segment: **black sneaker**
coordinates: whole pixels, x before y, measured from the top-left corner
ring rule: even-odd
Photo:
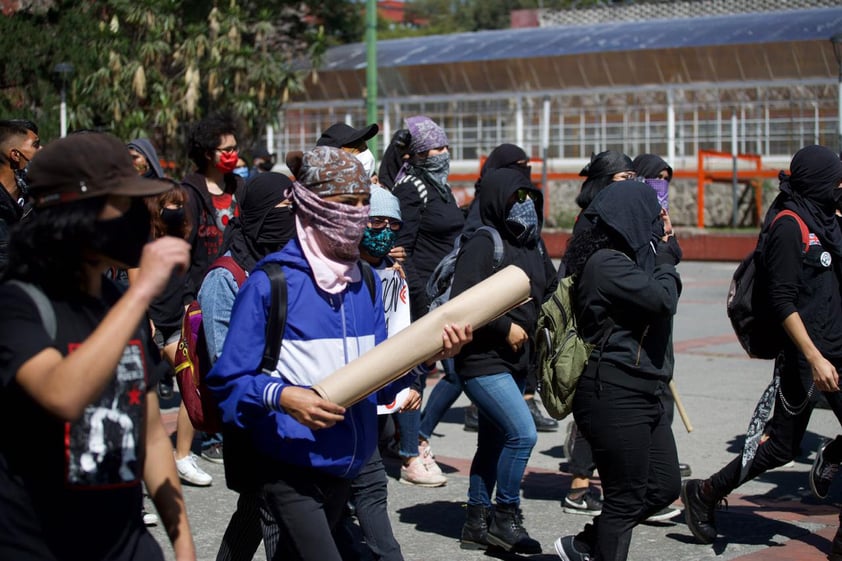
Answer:
[[[681,478],[687,478],[691,477],[692,473],[692,470],[689,464],[683,463],[679,463],[679,467],[680,475]]]
[[[157,389],[160,399],[165,401],[174,398],[174,380],[171,376],[166,376],[159,381]]]
[[[589,554],[578,550],[575,546],[575,537],[571,535],[558,538],[554,543],[554,547],[557,554],[562,561],[590,561],[591,557]]]
[[[685,520],[694,537],[702,544],[708,544],[713,543],[717,536],[715,524],[715,513],[716,501],[708,501],[703,498],[701,492],[702,480],[696,479],[688,479],[683,482],[681,489],[681,498],[685,508]]]
[[[682,511],[678,507],[668,506],[649,516],[643,523],[657,523],[667,521],[680,515]]]
[[[577,490],[568,492],[562,504],[563,512],[571,514],[594,516],[601,514],[603,502],[599,496],[589,488],[583,492]]]
[[[824,452],[827,446],[831,441],[827,441],[821,445],[817,452],[811,469],[809,475],[809,482],[811,490],[815,496],[824,500],[827,496],[831,485],[839,468],[839,464],[827,461],[824,456]]]

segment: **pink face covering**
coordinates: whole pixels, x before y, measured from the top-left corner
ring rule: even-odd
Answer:
[[[313,271],[317,286],[331,294],[336,294],[344,290],[349,282],[357,282],[361,278],[357,262],[359,258],[359,247],[369,216],[369,206],[356,207],[324,200],[297,182],[293,182],[293,197],[296,207],[296,229],[306,259]]]

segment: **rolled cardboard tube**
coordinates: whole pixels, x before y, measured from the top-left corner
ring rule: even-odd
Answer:
[[[690,433],[693,431],[693,427],[690,421],[689,417],[678,392],[677,387],[673,379],[669,383],[669,389],[673,396],[676,408],[684,425],[687,432]]]
[[[464,325],[469,324],[476,330],[503,314],[527,301],[530,293],[530,281],[523,269],[510,265],[501,270],[440,306],[356,359],[342,367],[322,380],[312,388],[323,398],[347,408],[370,395],[403,375],[415,366],[428,360],[440,353],[443,349],[442,334],[445,325],[452,324]]]

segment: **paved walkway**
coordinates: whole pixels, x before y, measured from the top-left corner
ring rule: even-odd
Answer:
[[[756,401],[771,376],[771,362],[747,359],[733,336],[724,311],[724,299],[735,263],[687,262],[679,266],[685,288],[675,326],[676,382],[695,431],[687,433],[676,414],[674,430],[681,460],[692,465],[694,476],[705,477],[722,466],[739,452],[742,435]],[[638,561],[717,560],[809,561],[825,559],[838,523],[842,484],[833,484],[828,501],[818,501],[810,493],[806,477],[820,439],[837,435],[840,425],[828,410],[816,410],[795,465],[775,470],[743,486],[728,498],[729,508],[718,512],[719,539],[711,546],[696,545],[681,516],[670,523],[641,526],[635,529],[629,559]],[[461,430],[466,401],[463,395],[438,428],[431,444],[449,480],[444,488],[424,489],[398,484],[399,464],[388,461],[390,513],[394,531],[407,561],[488,560],[488,553],[459,550],[458,539],[463,521],[470,463],[477,435]],[[526,529],[543,544],[544,554],[521,558],[542,561],[557,560],[551,545],[558,536],[577,532],[588,518],[563,513],[559,505],[570,482],[562,449],[565,421],[558,433],[540,433],[523,482],[523,506]],[[211,488],[186,488],[186,497],[200,561],[213,560],[237,496],[225,488],[222,466],[200,460],[200,465],[216,478]],[[159,526],[152,530],[168,551],[164,534]],[[174,430],[174,410],[166,410],[165,417]],[[266,556],[260,550],[254,559],[264,561]],[[501,558],[521,559],[510,555]]]

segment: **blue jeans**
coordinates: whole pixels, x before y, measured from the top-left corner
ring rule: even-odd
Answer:
[[[399,454],[403,459],[416,457],[419,456],[418,443],[419,432],[421,420],[421,412],[417,410],[395,413],[394,412],[393,417],[399,432]],[[418,378],[420,383],[419,388],[422,393],[426,382],[426,376],[423,375]]]
[[[462,384],[456,372],[453,359],[444,359],[442,363],[445,374],[432,389],[420,417],[420,423],[419,436],[428,441],[438,424],[462,392]]]
[[[523,397],[523,380],[517,383],[510,373],[495,374],[463,379],[463,388],[467,396],[477,405],[479,414],[479,425],[476,451],[471,465],[468,498],[468,504],[490,506],[492,493],[496,483],[496,500],[497,504],[516,505],[520,504],[520,484],[533,448],[537,441],[536,427]]]

